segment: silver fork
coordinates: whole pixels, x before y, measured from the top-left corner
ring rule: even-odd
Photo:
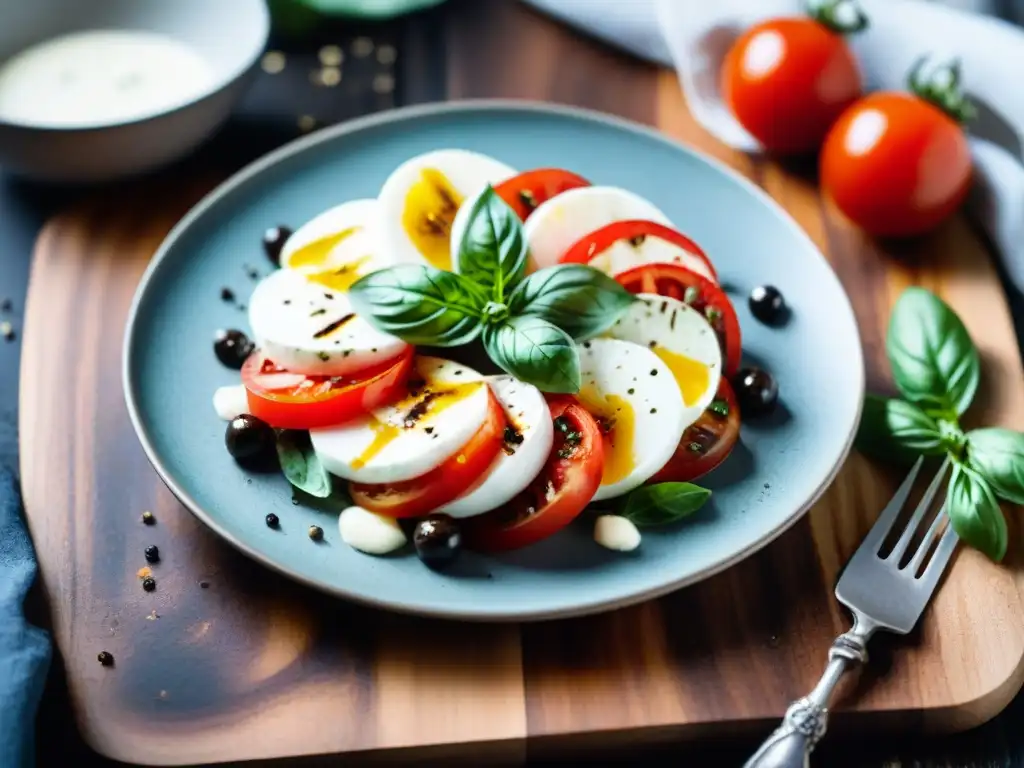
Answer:
[[[849,671],[867,662],[867,642],[878,629],[905,635],[913,629],[934,591],[958,543],[958,539],[950,524],[945,528],[931,558],[921,570],[933,542],[947,516],[944,508],[939,510],[916,551],[903,569],[900,564],[943,482],[950,466],[947,458],[930,484],[892,551],[884,559],[878,554],[908,499],[923,462],[923,457],[914,466],[850,560],[836,587],[835,593],[838,600],[849,608],[854,618],[852,628],[833,641],[824,673],[811,693],[790,705],[782,723],[747,762],[744,768],[807,768],[811,751],[826,732],[829,701],[841,678]]]

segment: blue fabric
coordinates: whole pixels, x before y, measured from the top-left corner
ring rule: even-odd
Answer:
[[[9,471],[0,469],[0,766],[7,768],[27,768],[34,765],[34,718],[40,701],[51,656],[49,634],[25,621],[23,613],[24,599],[36,575],[34,552],[22,518],[20,494],[14,478]]]

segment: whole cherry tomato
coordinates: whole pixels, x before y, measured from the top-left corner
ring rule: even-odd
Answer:
[[[780,154],[796,154],[816,151],[833,122],[861,93],[861,78],[855,59],[842,35],[866,27],[866,19],[849,0],[837,0],[818,7],[813,18],[777,18],[758,23],[747,30],[737,39],[725,57],[721,74],[721,93],[730,110],[739,122],[767,151]]]
[[[958,208],[971,187],[971,159],[968,143],[959,121],[970,116],[973,107],[959,94],[957,65],[949,65],[933,84],[920,84],[915,70],[911,75],[912,93],[880,92],[865,97],[846,110],[827,136],[820,160],[821,186],[848,218],[874,236],[915,236],[930,230]]]

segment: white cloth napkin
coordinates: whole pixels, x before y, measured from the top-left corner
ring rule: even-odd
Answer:
[[[979,109],[979,117],[968,127],[977,180],[966,207],[1000,252],[1008,275],[1020,291],[1024,289],[1024,85],[1024,29],[983,14],[992,10],[990,0],[860,0],[871,21],[869,29],[851,38],[869,89],[906,89],[906,75],[920,55],[932,53],[937,61],[957,57],[962,61],[964,88]],[[762,18],[801,12],[805,4],[797,0],[523,0],[549,14],[640,57],[677,68],[687,103],[696,120],[723,142],[746,152],[759,152],[759,146],[723,106],[718,89],[718,73],[723,56],[739,31]]]

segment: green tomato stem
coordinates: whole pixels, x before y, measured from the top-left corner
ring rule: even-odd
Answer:
[[[842,35],[854,34],[862,31],[869,26],[869,18],[856,0],[811,0],[808,4],[808,14],[816,21],[836,33]]]
[[[912,93],[941,110],[956,122],[963,123],[971,120],[977,115],[977,110],[971,101],[966,97],[961,88],[961,64],[959,59],[953,59],[934,68],[926,79],[922,76],[923,70],[929,59],[927,54],[917,60],[908,75],[908,86]]]

